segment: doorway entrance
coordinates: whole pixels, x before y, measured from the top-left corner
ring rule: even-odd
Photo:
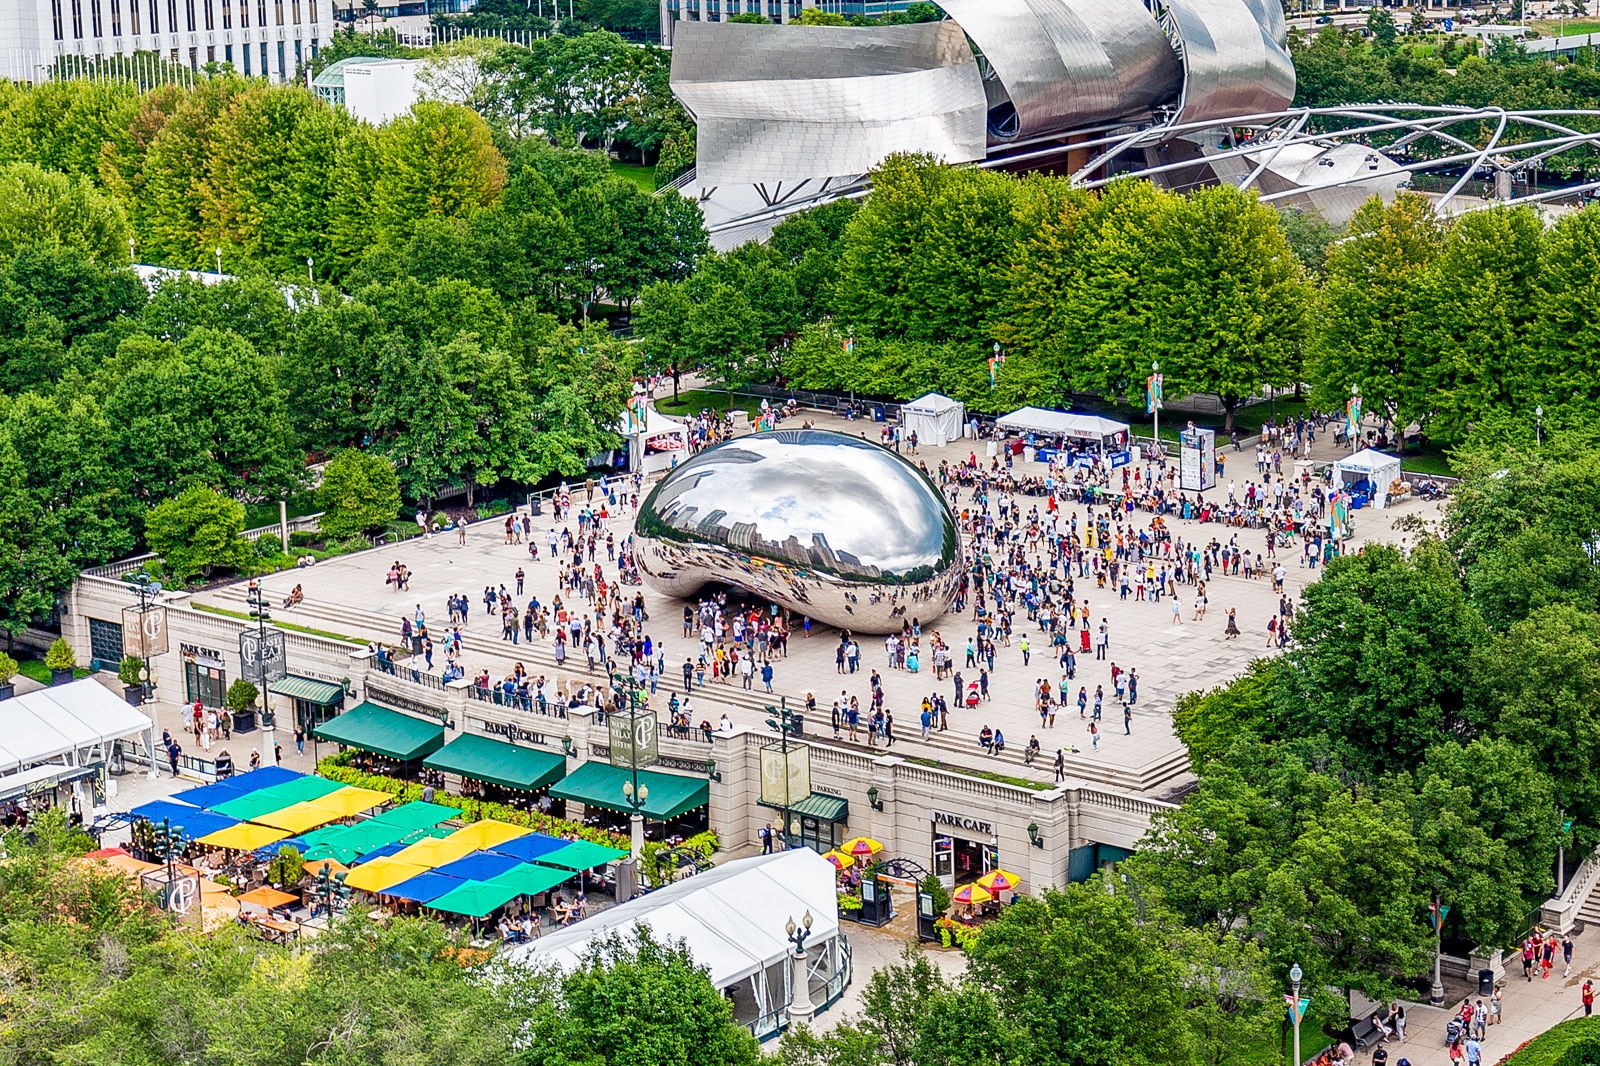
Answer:
[[[999,865],[997,846],[993,842],[972,840],[945,834],[936,834],[933,843],[933,871],[947,890],[972,882]]]

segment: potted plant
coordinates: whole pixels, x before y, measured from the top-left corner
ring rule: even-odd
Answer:
[[[51,686],[64,684],[73,680],[76,664],[75,654],[64,638],[57,638],[50,646],[45,657],[45,664],[51,673]]]
[[[260,690],[252,683],[241,678],[233,682],[229,687],[224,698],[224,705],[232,715],[233,721],[232,730],[238,732],[248,732],[256,728],[254,706],[260,694]]]
[[[144,698],[144,685],[143,681],[144,661],[137,656],[126,656],[121,659],[118,671],[118,677],[125,687],[124,692],[126,701],[132,706],[137,707],[141,706]]]
[[[16,693],[12,681],[19,669],[18,664],[14,658],[4,652],[0,652],[0,700],[11,698]]]

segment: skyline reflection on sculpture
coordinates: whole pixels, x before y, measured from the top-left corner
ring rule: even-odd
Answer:
[[[641,505],[635,536],[642,572],[653,588],[689,599],[707,585],[718,582],[740,587],[826,622],[866,630],[898,629],[903,618],[931,619],[943,613],[960,580],[960,544],[955,519],[939,490],[913,464],[873,443],[825,430],[787,430],[747,437],[706,450],[665,478]]]

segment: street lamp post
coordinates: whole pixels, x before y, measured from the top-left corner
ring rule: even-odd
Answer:
[[[648,801],[649,787],[640,783],[638,777],[640,758],[638,747],[638,693],[633,677],[624,670],[610,675],[617,694],[614,700],[614,710],[620,714],[625,706],[629,720],[628,738],[630,746],[628,762],[631,778],[621,786],[624,797],[630,808],[631,858],[636,870],[641,857],[644,840],[644,810]],[[612,763],[621,753],[616,750],[618,733],[612,732]]]
[[[267,646],[268,623],[271,619],[270,607],[264,590],[258,583],[247,592],[246,600],[250,618],[256,622],[258,635],[257,656],[263,655]],[[266,697],[266,688],[268,681],[265,660],[261,659],[257,667],[261,693],[260,727],[262,731],[262,743],[264,755],[271,759],[275,743],[275,720]]]
[[[807,957],[804,945],[811,932],[814,919],[808,909],[798,927],[791,916],[786,925],[787,940],[794,946],[791,999],[788,1009],[790,1024],[810,1021],[815,1012],[810,995]]]
[[[158,759],[156,751],[157,717],[151,698],[154,686],[151,660],[153,653],[162,649],[152,647],[154,642],[148,639],[147,623],[153,619],[148,613],[162,591],[162,584],[152,579],[148,573],[140,570],[129,576],[125,581],[138,600],[138,646],[142,663],[140,674],[141,704],[150,716],[149,739],[150,766],[148,776],[152,781],[159,776]],[[165,639],[165,621],[156,615],[154,619],[160,622],[161,634]]]
[[[1430,992],[1430,1006],[1443,1007],[1445,1000],[1445,994],[1441,976],[1442,924],[1448,913],[1449,907],[1440,903],[1436,893],[1433,901],[1430,905],[1430,916],[1435,928],[1435,954],[1432,981]]]
[[[1536,418],[1536,445],[1542,447],[1542,424],[1543,410],[1542,405],[1538,405],[1535,412]]]
[[[312,257],[308,257],[306,261],[308,269],[308,280],[314,287],[314,271],[313,273],[314,262]]]
[[[1300,964],[1294,963],[1289,973],[1292,984],[1292,1000],[1290,1006],[1291,1015],[1293,1022],[1293,1066],[1301,1066],[1301,1055],[1300,1032],[1301,1025],[1300,994],[1300,987],[1304,974]]]
[[[1148,398],[1153,422],[1153,434],[1154,446],[1158,452],[1162,451],[1159,438],[1159,414],[1164,398],[1158,395],[1156,391],[1161,388],[1160,370],[1159,361],[1153,361],[1151,365],[1152,374],[1151,391]]]
[[[343,871],[333,875],[329,863],[324,863],[319,870],[318,879],[318,894],[322,899],[325,909],[325,919],[331,924],[334,914],[336,900],[349,900],[351,890],[344,884],[347,874]]]
[[[791,826],[791,805],[789,767],[789,739],[791,734],[798,735],[803,727],[795,724],[796,713],[787,709],[785,696],[781,696],[779,706],[766,705],[765,710],[776,717],[767,719],[765,724],[779,732],[784,771],[783,803],[781,807],[782,821],[780,828],[786,848],[800,846],[798,820]]]

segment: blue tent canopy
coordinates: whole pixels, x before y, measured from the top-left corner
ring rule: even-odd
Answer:
[[[285,782],[306,775],[278,766],[266,766],[223,779],[212,784],[186,790],[170,798],[200,807],[211,808],[258,790]]]
[[[514,857],[525,862],[531,862],[540,857],[565,848],[570,842],[542,833],[533,833],[498,844],[493,850],[497,853]]]
[[[443,874],[437,871],[429,871],[384,890],[381,894],[421,903],[428,903],[463,885],[465,881],[461,878]]]
[[[239,820],[185,804],[164,800],[157,800],[133,809],[130,815],[158,824],[165,820],[174,828],[182,827],[186,838],[193,839],[208,835],[237,824]]]
[[[396,854],[405,849],[408,845],[402,842],[394,842],[378,848],[359,857],[351,866],[357,866],[371,860]]]
[[[480,850],[439,868],[436,872],[465,880],[485,881],[521,864],[521,860],[509,855]]]
[[[258,860],[271,860],[277,856],[280,849],[286,846],[291,847],[298,851],[303,855],[309,848],[307,841],[299,837],[289,837],[257,849],[254,853]]]

